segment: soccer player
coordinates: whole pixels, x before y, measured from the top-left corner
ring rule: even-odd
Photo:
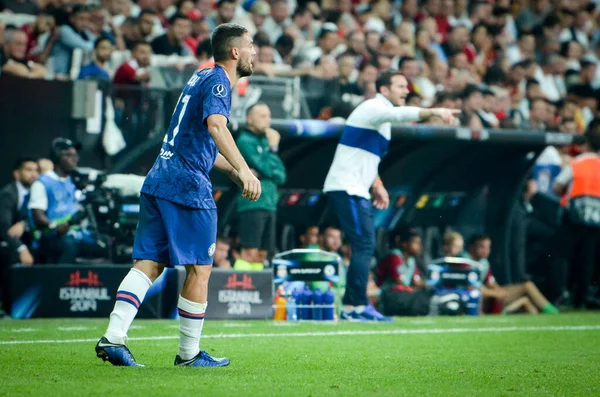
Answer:
[[[240,78],[253,74],[252,58],[256,55],[252,40],[245,27],[235,24],[221,24],[214,31],[211,38],[216,68],[197,71],[187,83],[178,101],[156,162],[145,179],[140,198],[140,216],[133,251],[134,266],[119,286],[116,301],[107,330],[96,346],[97,357],[119,366],[139,366],[126,346],[127,332],[150,286],[167,266],[185,266],[187,276],[178,303],[180,322],[180,346],[174,365],[200,367],[221,367],[229,364],[228,358],[215,358],[200,350],[199,345],[207,303],[208,282],[212,267],[216,244],[217,213],[209,173],[213,167],[229,175],[232,180],[241,187],[245,198],[254,201],[261,196],[260,182],[252,173],[238,150],[227,126],[231,104],[231,90]]]
[[[391,321],[391,319],[382,315],[373,307],[368,305],[367,288],[369,276],[369,265],[375,249],[375,234],[373,216],[373,204],[378,209],[386,209],[389,204],[389,196],[378,174],[378,166],[389,145],[392,124],[412,122],[438,115],[445,123],[452,123],[459,110],[440,108],[431,109],[403,106],[409,92],[407,79],[398,71],[387,71],[380,74],[376,81],[377,94],[375,98],[364,101],[348,117],[330,169],[325,181],[324,188],[333,209],[337,214],[341,227],[351,246],[352,254],[347,276],[347,282],[340,319],[355,321]],[[374,199],[371,205],[371,194]]]

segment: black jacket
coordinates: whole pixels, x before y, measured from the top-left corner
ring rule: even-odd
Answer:
[[[19,213],[18,205],[19,197],[16,182],[12,182],[0,190],[0,241],[6,241],[8,244],[11,252],[15,252],[23,243],[21,239],[9,237],[7,233],[10,227],[16,223],[25,220]]]

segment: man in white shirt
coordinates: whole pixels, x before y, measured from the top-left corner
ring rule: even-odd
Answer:
[[[355,321],[392,321],[368,305],[367,288],[369,273],[369,265],[375,249],[375,234],[373,218],[373,206],[378,209],[386,209],[389,204],[389,195],[378,175],[378,166],[389,145],[392,123],[397,124],[418,121],[435,115],[441,117],[445,123],[451,123],[460,110],[439,108],[435,109],[427,109],[403,106],[409,92],[407,79],[397,71],[387,71],[380,74],[376,82],[377,92],[376,97],[365,101],[354,110],[347,120],[324,186],[332,207],[337,214],[342,229],[349,240],[352,250],[352,256],[348,271],[346,291],[343,300],[344,308],[340,315],[340,319]]]

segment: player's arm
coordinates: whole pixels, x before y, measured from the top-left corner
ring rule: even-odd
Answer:
[[[255,202],[261,195],[261,186],[259,180],[253,175],[237,147],[231,133],[227,127],[227,118],[220,114],[212,114],[207,117],[206,121],[208,130],[216,145],[222,155],[238,174],[239,179],[242,185],[242,196]]]
[[[388,122],[396,124],[426,120],[433,116],[439,116],[447,124],[451,124],[454,120],[456,115],[460,114],[461,110],[457,109],[437,108],[428,109],[424,108],[408,106],[394,107],[371,106],[365,114],[374,123],[378,124]]]
[[[215,161],[214,168],[221,172],[225,174],[235,183],[241,188],[243,188],[243,184],[239,177],[238,173],[233,167],[225,158],[224,156],[218,153]]]

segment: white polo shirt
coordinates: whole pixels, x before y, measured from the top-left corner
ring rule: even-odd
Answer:
[[[378,166],[382,158],[387,151],[391,135],[391,124],[398,124],[420,120],[419,113],[422,108],[405,106],[396,107],[383,95],[377,93],[376,97],[365,101],[358,106],[347,119],[329,171],[324,184],[324,192],[339,191],[344,191],[350,195],[354,195],[370,199],[370,189],[378,174]]]

